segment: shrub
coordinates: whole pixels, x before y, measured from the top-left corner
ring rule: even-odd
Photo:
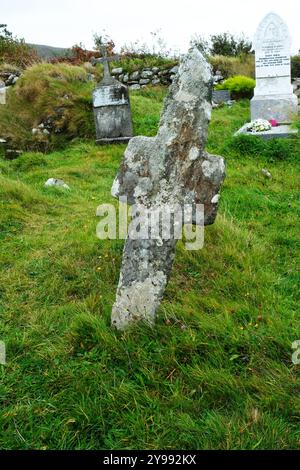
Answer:
[[[244,76],[236,76],[228,79],[224,82],[216,87],[217,89],[222,90],[227,89],[225,90],[230,90],[232,98],[237,99],[248,98],[252,98],[255,86],[255,80],[251,78]]]
[[[25,43],[23,39],[14,38],[12,34],[6,29],[6,25],[1,24],[0,27],[0,63],[8,63],[15,66],[19,67],[24,68],[35,63],[39,61],[36,51]]]
[[[292,69],[291,74],[292,74],[292,78],[300,78],[300,55],[296,55],[291,58]]]
[[[27,69],[14,87],[9,90],[6,106],[0,107],[0,135],[8,140],[12,146],[22,149],[46,151],[63,146],[67,141],[77,137],[94,137],[94,129],[91,100],[92,96],[93,83],[87,81],[87,72],[81,67],[77,67],[65,64],[39,64]],[[32,130],[42,124],[45,126],[33,136]]]

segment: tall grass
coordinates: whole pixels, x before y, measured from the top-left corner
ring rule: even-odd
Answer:
[[[109,192],[126,146],[97,147],[91,142],[77,140],[64,149],[47,155],[30,153],[15,161],[0,161],[0,221],[1,233],[0,256],[0,340],[5,341],[7,349],[7,366],[0,366],[0,448],[8,449],[298,449],[300,444],[299,423],[299,367],[292,363],[292,342],[299,339],[299,193],[298,189],[299,145],[288,159],[282,160],[258,153],[254,157],[249,145],[241,153],[238,146],[230,145],[233,133],[249,118],[249,102],[243,101],[232,107],[214,110],[207,150],[226,156],[227,172],[217,224],[206,229],[204,250],[186,253],[182,244],[178,244],[175,266],[154,329],[139,324],[123,334],[110,328],[110,315],[119,275],[123,245],[123,241],[99,241],[95,234],[96,225],[95,208],[103,202],[113,202]],[[163,92],[134,92],[132,103],[136,130],[152,136],[158,123]],[[43,188],[48,177],[62,177],[72,188],[68,192],[54,188]],[[272,174],[272,180],[266,179],[260,171],[267,167]],[[151,122],[145,117],[150,110]]]

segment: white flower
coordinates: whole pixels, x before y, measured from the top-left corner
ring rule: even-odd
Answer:
[[[254,132],[252,133],[259,132],[269,131],[272,129],[272,125],[269,122],[269,121],[261,119],[258,119],[253,121],[247,125],[247,131],[250,132]]]

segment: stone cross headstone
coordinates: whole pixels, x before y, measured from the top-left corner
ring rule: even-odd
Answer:
[[[93,106],[96,129],[96,142],[100,144],[113,143],[122,143],[127,142],[133,137],[133,129],[130,102],[128,88],[110,75],[109,62],[114,60],[118,60],[118,56],[108,57],[106,45],[100,49],[103,57],[99,59],[92,59],[92,64],[103,63],[104,69],[104,75],[103,79],[93,92]]]
[[[194,47],[182,60],[177,74],[174,79],[165,102],[157,136],[152,138],[148,137],[134,137],[129,143],[112,189],[113,196],[120,199],[126,197],[129,204],[137,204],[147,208],[152,215],[163,206],[178,206],[183,209],[187,205],[192,207],[189,223],[200,223],[195,217],[196,204],[204,205],[204,224],[212,224],[216,217],[218,206],[220,188],[225,176],[224,159],[209,154],[204,151],[211,113],[212,76],[210,67],[199,51]],[[129,234],[126,240],[120,277],[116,300],[112,313],[112,325],[122,330],[137,319],[153,323],[169,277],[175,255],[176,240],[175,236],[163,237],[160,232],[164,227],[160,226],[158,239],[136,239]]]
[[[283,20],[275,13],[269,13],[262,21],[257,30],[254,41],[256,72],[256,86],[253,99],[251,101],[251,120],[262,119],[268,120],[274,119],[280,123],[287,123],[291,122],[291,116],[298,111],[297,97],[293,93],[293,88],[291,82],[291,61],[290,57],[291,43],[291,38],[287,27]]]

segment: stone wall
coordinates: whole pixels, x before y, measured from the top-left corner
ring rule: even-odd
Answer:
[[[135,71],[129,74],[124,72],[122,67],[112,69],[111,74],[118,80],[126,85],[133,90],[137,90],[148,85],[170,85],[174,77],[178,70],[178,66],[175,66],[171,68],[161,68],[157,67],[149,68],[145,68],[141,70]]]
[[[175,75],[178,71],[178,65],[170,68],[157,67],[149,68],[144,68],[140,70],[135,71],[129,74],[125,72],[122,67],[112,69],[111,74],[118,80],[122,83],[126,84],[130,89],[137,90],[148,85],[162,85],[169,86],[172,82]],[[216,71],[215,75],[213,76],[214,84],[215,85],[225,80],[220,71]]]
[[[21,74],[21,72],[11,72],[7,71],[9,72],[0,72],[0,85],[7,87],[14,85],[17,81],[19,77]]]

